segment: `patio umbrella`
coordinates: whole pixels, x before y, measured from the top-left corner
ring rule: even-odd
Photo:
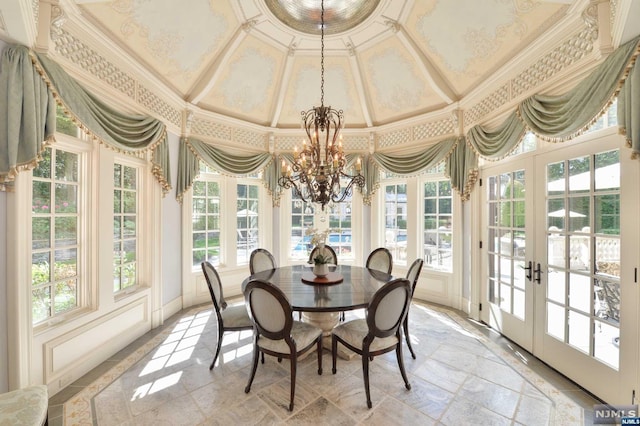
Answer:
[[[565,217],[566,215],[566,211],[565,209],[562,209],[551,212],[548,213],[548,217]],[[585,217],[587,216],[578,212],[570,211],[569,211],[569,217]]]

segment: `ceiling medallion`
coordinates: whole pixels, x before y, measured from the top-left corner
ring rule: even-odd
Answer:
[[[324,21],[327,25],[324,34],[331,35],[341,33],[354,28],[368,18],[377,7],[381,0],[326,0],[324,7]],[[321,13],[317,0],[265,0],[267,7],[279,20],[292,29],[305,33],[317,35],[321,32],[318,24]]]

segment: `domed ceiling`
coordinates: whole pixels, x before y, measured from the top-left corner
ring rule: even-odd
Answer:
[[[325,104],[344,110],[346,127],[361,128],[380,125],[441,109],[461,99],[522,51],[526,51],[537,38],[565,18],[570,7],[567,1],[497,0],[325,0]],[[180,97],[200,108],[260,125],[281,128],[299,128],[300,112],[320,103],[320,0],[191,0],[184,2],[173,0],[77,0],[81,18],[87,19],[96,30],[115,43]]]
[[[356,133],[370,129],[392,128],[439,115],[452,123],[445,128],[427,132],[432,135],[457,132],[456,119],[449,118],[458,110],[466,124],[536,89],[552,76],[585,68],[580,61],[592,52],[591,63],[621,41],[620,28],[638,34],[640,16],[632,20],[625,15],[640,15],[638,0],[391,0],[324,0],[324,104],[344,111],[346,128]],[[13,14],[24,20],[35,15],[38,48],[47,50],[66,70],[83,81],[98,80],[91,87],[110,98],[117,94],[130,103],[130,99],[168,120],[179,133],[185,111],[231,122],[264,134],[274,131],[286,134],[300,127],[300,112],[320,104],[321,0],[53,0],[15,0],[21,8],[4,2],[0,6],[0,34],[12,32]],[[51,30],[50,42],[43,42],[42,28]],[[25,13],[30,1],[34,6],[34,15]],[[37,5],[41,10],[38,24]],[[49,18],[48,27],[41,22]]]

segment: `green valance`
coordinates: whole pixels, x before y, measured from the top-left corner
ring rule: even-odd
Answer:
[[[637,54],[638,38],[621,46],[608,56],[605,61],[601,64],[574,88],[566,93],[558,96],[535,95],[530,97],[521,103],[518,109],[518,113],[526,126],[539,137],[550,141],[559,142],[574,138],[589,128],[607,108],[620,88],[623,79],[632,63],[631,59]]]
[[[84,89],[59,66],[45,56],[34,53],[24,46],[14,46],[5,48],[2,61],[2,103],[6,103],[6,114],[2,114],[0,126],[6,126],[9,132],[3,132],[0,141],[0,154],[2,167],[0,174],[5,180],[21,165],[26,165],[30,168],[34,167],[44,139],[52,140],[55,124],[56,101],[65,111],[80,128],[95,139],[120,152],[129,153],[139,153],[154,149],[152,172],[161,184],[165,194],[170,188],[169,157],[165,124],[149,116],[121,112],[112,108]],[[37,91],[30,88],[36,83],[30,83],[38,73],[48,93],[44,94],[40,82]],[[26,134],[18,129],[33,127],[33,135]],[[14,146],[18,146],[17,151],[27,154],[16,155]],[[47,116],[47,120],[42,120],[43,114]],[[4,168],[4,163],[8,163],[8,168]]]
[[[468,200],[478,175],[478,159],[475,151],[466,143],[464,138],[460,137],[450,154],[445,161],[445,173],[450,179],[452,188],[460,194],[462,201]]]
[[[632,157],[636,158],[640,157],[640,66],[636,57],[634,57],[635,63],[633,67],[626,78],[618,96],[617,116],[619,129],[620,133],[624,135],[626,139],[627,145],[632,151]]]
[[[274,156],[268,153],[260,153],[252,155],[242,156],[228,153],[202,141],[192,138],[182,138],[179,154],[178,175],[176,197],[180,203],[184,194],[192,185],[194,180],[199,173],[200,161],[219,172],[232,176],[241,177],[263,171],[263,179],[268,190],[274,195],[273,176],[278,176],[279,170],[276,164],[270,168],[267,167],[274,162]]]
[[[20,46],[15,47],[9,46],[4,51],[0,64],[0,190],[11,190],[16,176],[19,171],[33,169],[37,164],[37,160],[47,143],[53,142],[56,122],[56,104],[52,94],[43,80],[34,68],[28,49]]]
[[[526,129],[524,123],[518,119],[517,113],[513,112],[498,128],[492,131],[488,131],[484,126],[478,125],[471,128],[467,134],[467,141],[472,148],[479,154],[485,158],[492,159],[500,159],[509,154],[520,142],[526,133]]]

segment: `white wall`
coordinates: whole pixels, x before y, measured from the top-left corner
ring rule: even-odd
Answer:
[[[8,389],[8,365],[7,360],[8,356],[7,347],[7,320],[6,316],[7,308],[6,304],[7,296],[6,261],[6,247],[7,243],[6,232],[6,219],[7,215],[6,208],[6,193],[0,191],[0,392],[6,392]],[[4,49],[6,44],[0,39],[0,54]]]
[[[0,191],[0,283],[0,393],[8,391],[8,365],[7,361],[8,357],[7,346],[7,319],[6,315],[7,309],[6,303],[7,297],[6,266],[6,246],[7,242],[6,233],[6,193]]]
[[[178,136],[168,133],[170,161],[171,184],[173,188],[170,192],[166,194],[162,201],[162,275],[163,288],[162,303],[165,307],[173,301],[181,298],[182,285],[181,281],[182,277],[180,243],[182,241],[181,232],[181,207],[175,198],[176,190],[178,158],[180,141]],[[178,300],[179,303],[174,303],[169,306],[182,308],[182,302]],[[164,314],[165,319],[173,313],[171,307]]]

